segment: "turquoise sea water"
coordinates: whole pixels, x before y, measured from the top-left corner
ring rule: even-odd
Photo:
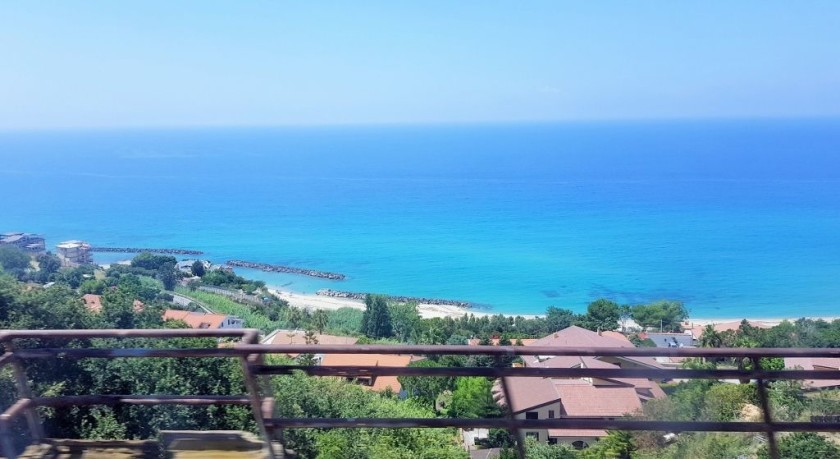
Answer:
[[[304,293],[328,288],[467,300],[504,313],[542,313],[549,304],[583,311],[587,302],[602,296],[629,303],[668,298],[684,300],[694,317],[840,316],[840,120],[802,121],[758,121],[520,125],[90,131],[0,133],[0,231],[18,230],[45,233],[50,247],[65,239],[85,239],[96,245],[196,248],[215,261],[235,258],[346,273],[348,280],[339,282],[243,270],[239,273]],[[102,254],[98,260],[109,261],[128,257]]]

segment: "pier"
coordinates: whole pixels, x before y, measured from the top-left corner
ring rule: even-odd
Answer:
[[[312,277],[333,280],[343,280],[347,277],[344,274],[321,271],[317,270],[262,263],[252,262],[240,260],[230,260],[226,262],[228,266],[256,269],[267,272],[283,273],[304,275]]]
[[[471,307],[471,303],[465,301],[419,297],[402,296],[394,295],[384,295],[388,300],[401,303],[412,303],[436,305],[440,305],[455,306],[463,308],[467,308]],[[364,300],[368,293],[364,293],[340,291],[329,289],[321,289],[316,292],[317,295],[330,297],[351,299],[358,300]]]
[[[141,253],[145,252],[161,254],[184,255],[203,255],[203,251],[184,249],[162,248],[147,248],[125,247],[92,247],[88,250],[91,252],[101,252],[124,253]]]

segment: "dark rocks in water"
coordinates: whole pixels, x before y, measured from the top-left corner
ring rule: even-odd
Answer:
[[[262,270],[263,271],[304,275],[312,277],[334,280],[343,280],[347,277],[343,274],[327,272],[310,269],[292,267],[245,261],[241,260],[228,260],[227,265],[231,266]]]
[[[102,252],[125,253],[141,253],[145,252],[163,254],[186,255],[203,255],[203,251],[184,249],[158,248],[146,248],[124,247],[91,247],[89,252]]]
[[[403,296],[385,295],[388,300],[404,303],[412,302],[426,304],[455,306],[465,308],[471,307],[471,303],[463,301],[453,300]],[[330,297],[360,300],[364,300],[368,294],[364,293],[340,291],[329,289],[321,289],[316,292],[317,295]]]

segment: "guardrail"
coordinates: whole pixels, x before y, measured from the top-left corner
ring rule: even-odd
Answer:
[[[7,350],[0,358],[0,367],[11,364],[20,398],[0,416],[0,446],[7,457],[15,457],[10,428],[13,419],[23,415],[34,442],[44,441],[44,435],[37,411],[39,407],[130,404],[149,405],[177,404],[182,405],[208,405],[229,404],[250,405],[260,434],[266,443],[267,455],[272,458],[282,457],[284,452],[275,450],[274,432],[294,428],[406,428],[413,427],[504,428],[518,439],[523,429],[589,429],[612,430],[757,432],[766,434],[771,457],[778,457],[775,433],[780,432],[840,432],[840,420],[832,417],[821,422],[779,422],[773,420],[766,384],[768,380],[803,380],[840,379],[839,371],[791,370],[772,371],[761,369],[761,359],[768,357],[823,357],[840,358],[840,349],[656,348],[570,348],[522,346],[324,345],[258,345],[258,330],[219,330],[168,329],[164,330],[64,330],[0,331],[0,342]],[[263,406],[272,406],[273,398],[268,387],[259,384],[258,377],[287,374],[294,371],[301,371],[310,375],[355,378],[383,376],[479,376],[499,379],[506,399],[510,400],[507,377],[604,378],[642,378],[654,380],[681,379],[755,379],[763,418],[758,422],[651,421],[628,418],[621,419],[595,418],[516,419],[509,410],[504,418],[487,419],[433,418],[323,419],[319,418],[279,418],[263,411]],[[48,358],[201,358],[224,357],[241,359],[247,392],[241,396],[187,395],[97,395],[53,397],[40,397],[31,393],[24,366],[25,360]],[[266,365],[264,359],[265,354],[308,354],[490,355],[498,358],[525,356],[662,357],[744,358],[752,361],[753,369],[658,369],[471,367],[439,367],[429,368],[370,366],[328,366]],[[41,348],[15,349],[14,342],[21,339],[140,338],[168,339],[185,337],[239,338],[239,343],[224,347],[183,349],[155,348]],[[516,448],[520,457],[525,458],[523,442],[519,441]]]

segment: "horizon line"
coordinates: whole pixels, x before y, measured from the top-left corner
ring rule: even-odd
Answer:
[[[357,128],[374,127],[385,128],[408,127],[525,126],[536,125],[629,124],[704,122],[722,122],[755,121],[768,122],[791,121],[840,121],[840,113],[831,115],[754,115],[708,116],[644,117],[610,118],[566,118],[547,120],[485,120],[463,121],[373,121],[339,122],[285,123],[259,123],[153,124],[95,125],[83,125],[4,127],[0,125],[0,133],[91,131],[131,131],[154,130],[195,130],[218,129],[286,129]]]

